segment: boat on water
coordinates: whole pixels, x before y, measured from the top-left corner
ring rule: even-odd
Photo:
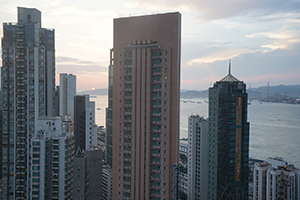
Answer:
[[[187,101],[183,101],[183,103],[187,103]]]
[[[97,108],[97,110],[101,110],[101,108]]]
[[[97,96],[90,96],[90,98],[97,98]]]
[[[198,102],[196,103],[201,104],[203,102]]]

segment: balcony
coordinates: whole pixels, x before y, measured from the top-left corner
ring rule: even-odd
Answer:
[[[124,189],[125,194],[126,193],[130,193],[129,194],[131,193],[131,190],[127,189]]]
[[[127,162],[131,162],[131,158],[124,158],[124,161]]]
[[[124,139],[131,139],[131,135],[124,135]]]
[[[161,157],[161,154],[151,154],[151,157],[156,157],[157,158]]]
[[[152,92],[161,92],[163,90],[159,89],[153,89]]]
[[[131,155],[131,151],[124,151],[124,155],[125,154]]]
[[[125,89],[125,92],[132,92],[132,89]]]
[[[127,77],[133,75],[130,73],[125,73],[124,75]]]
[[[153,105],[152,108],[157,108],[159,109],[163,106],[159,105]]]
[[[131,183],[126,181],[124,181],[124,185],[131,185]],[[126,177],[128,176],[123,175]],[[129,175],[129,177],[130,177],[130,176]]]
[[[131,174],[124,174],[124,177],[129,178],[131,177]],[[129,185],[131,184],[129,183],[128,181]]]
[[[129,166],[124,166],[124,169],[129,170],[131,170],[131,167]]]
[[[160,190],[160,186],[151,186],[150,189],[156,190]]]
[[[58,158],[59,156],[59,154],[57,153],[52,153],[52,157],[54,158]]]
[[[163,98],[159,97],[152,97],[151,100],[161,100]]]
[[[125,112],[124,115],[128,115],[131,116],[133,114],[130,112]]]
[[[161,130],[157,129],[153,129],[152,128],[151,133],[161,133]]]
[[[161,113],[152,113],[151,116],[154,117],[161,117]]]
[[[131,131],[131,127],[124,127],[124,130],[127,131]]]
[[[125,84],[132,84],[132,81],[125,81]]]
[[[160,182],[160,178],[154,177],[149,178],[152,180],[150,181]]]
[[[131,123],[133,121],[129,120],[124,120],[124,123]]]
[[[151,170],[150,173],[160,174],[162,172],[159,170]]]
[[[124,67],[127,69],[131,69],[132,67],[132,65],[125,65]]]
[[[161,80],[155,80],[150,83],[152,84],[161,84]]]
[[[155,137],[153,137],[152,136],[151,141],[161,141],[161,138]]]
[[[151,146],[151,150],[152,149],[160,150],[162,148],[159,146]]]
[[[161,121],[152,121],[151,124],[156,125],[161,125]]]
[[[125,98],[124,96],[125,100],[131,100],[132,98],[132,96],[125,96]]]
[[[150,196],[154,198],[156,198],[160,199],[160,195],[158,194],[151,194]]]
[[[124,146],[131,146],[131,143],[124,143]]]
[[[162,64],[155,64],[150,67],[154,68],[162,67]]]
[[[59,166],[52,165],[51,168],[54,169],[59,169]]]
[[[161,76],[162,73],[160,72],[155,72],[150,75],[154,76]]]

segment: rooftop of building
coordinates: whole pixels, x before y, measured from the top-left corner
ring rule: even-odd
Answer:
[[[269,157],[268,159],[274,160],[282,162],[286,162],[283,158],[279,157]]]
[[[128,16],[122,15],[124,16],[120,15],[119,14],[119,18],[115,18],[115,20],[121,19],[132,18],[143,17],[147,17],[151,16],[153,17],[161,15],[168,15],[177,14],[181,15],[180,12],[170,12],[160,13],[158,12],[154,14],[153,13],[145,14],[129,14]]]
[[[261,167],[266,167],[271,165],[269,163],[265,161],[266,162],[263,162],[255,163],[254,166]]]
[[[231,72],[231,59],[229,59],[229,70],[228,75],[224,77],[224,78],[219,81],[220,82],[240,82],[240,80],[239,80],[232,75]]]

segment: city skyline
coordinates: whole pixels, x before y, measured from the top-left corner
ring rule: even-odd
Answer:
[[[187,89],[204,90],[227,71],[226,64],[229,57],[233,58],[233,73],[253,87],[264,85],[270,80],[271,85],[288,84],[300,84],[296,76],[300,73],[299,64],[300,41],[299,22],[299,1],[279,1],[273,2],[263,1],[258,4],[248,1],[229,1],[224,5],[218,1],[213,1],[209,3],[189,1],[180,2],[175,0],[170,8],[167,0],[159,4],[155,1],[142,1],[134,0],[120,3],[116,5],[114,1],[105,5],[95,2],[90,5],[86,2],[73,4],[68,1],[48,1],[38,2],[30,1],[26,3],[19,1],[1,1],[1,8],[0,21],[5,22],[12,22],[16,21],[15,13],[18,6],[37,8],[43,13],[43,27],[51,27],[56,29],[56,84],[59,85],[59,73],[69,73],[76,74],[78,78],[78,91],[89,90],[93,88],[107,88],[107,78],[109,59],[108,49],[112,48],[113,18],[126,17],[133,15],[160,13],[169,10],[181,12],[183,17],[182,38],[182,54],[181,89]],[[3,37],[3,31],[1,26],[0,31],[0,37]],[[80,23],[85,28],[78,29]]]

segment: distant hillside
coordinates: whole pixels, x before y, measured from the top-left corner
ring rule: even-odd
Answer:
[[[277,94],[287,95],[292,97],[296,97],[300,96],[300,85],[280,85],[276,86],[269,86],[269,93],[271,96]],[[201,91],[189,90],[184,90],[186,91],[181,91],[181,98],[207,98],[208,96],[208,90]],[[247,89],[248,95],[249,98],[253,98],[255,96],[256,98],[260,98],[267,94],[267,86],[262,86],[262,87]]]
[[[91,90],[83,91],[76,94],[80,95],[86,94],[93,95],[108,95],[108,89],[104,88],[106,89],[99,89]]]
[[[180,98],[207,98],[208,96],[208,90],[200,91],[192,90],[188,90],[184,92],[181,92],[180,94]]]
[[[277,86],[269,86],[269,95],[273,95],[277,93],[286,95],[294,97],[300,96],[300,85],[279,85]],[[180,95],[181,98],[207,98],[208,96],[208,90],[201,91],[191,90],[182,89]],[[254,95],[257,99],[267,94],[267,86],[263,86],[261,87],[248,89],[247,91],[248,95],[251,99]],[[79,92],[78,94],[100,95],[108,95],[108,90],[106,89],[94,89],[96,90],[91,90]]]
[[[277,86],[269,86],[269,94],[271,95],[278,94],[276,93],[281,94],[291,96],[297,97],[295,96],[300,96],[300,85],[279,85]],[[263,94],[267,94],[267,90],[268,90],[267,86],[264,86],[256,88],[251,88],[250,91],[257,92]]]

